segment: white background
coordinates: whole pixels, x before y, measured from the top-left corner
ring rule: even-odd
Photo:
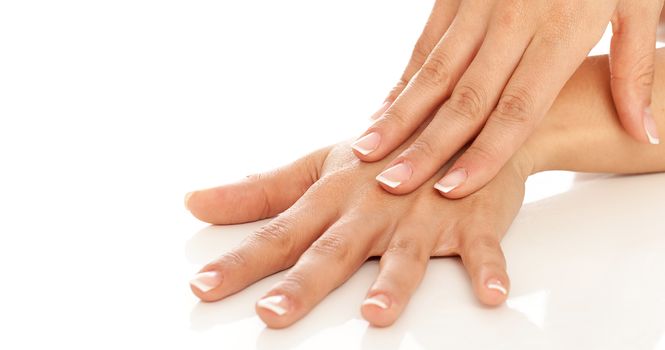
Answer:
[[[430,9],[431,1],[380,0],[319,2],[315,1],[50,1],[0,1],[0,284],[0,348],[122,348],[156,347],[228,349],[337,348],[425,349],[446,347],[493,348],[665,349],[665,280],[664,175],[621,177],[556,173],[540,175],[529,181],[527,203],[504,241],[513,287],[510,302],[498,309],[483,309],[475,300],[457,259],[433,259],[425,279],[402,318],[392,328],[369,329],[358,308],[379,266],[369,261],[349,282],[335,291],[308,316],[285,331],[267,330],[254,313],[254,301],[283,274],[274,275],[219,303],[198,304],[186,283],[202,264],[227,250],[260,224],[212,229],[190,217],[183,207],[183,194],[193,189],[216,185],[280,165],[318,147],[359,134],[401,72]],[[606,37],[595,53],[608,49]]]

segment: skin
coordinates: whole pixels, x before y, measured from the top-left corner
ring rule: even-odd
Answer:
[[[203,301],[215,301],[242,290],[260,279],[282,270],[289,269],[284,278],[269,289],[263,297],[284,295],[290,305],[282,305],[287,312],[279,315],[257,302],[256,313],[271,328],[287,327],[303,317],[334,289],[344,283],[370,256],[381,256],[379,276],[367,292],[367,298],[385,295],[387,308],[371,303],[361,305],[362,316],[373,326],[388,326],[398,318],[421,281],[430,256],[460,256],[471,278],[474,292],[481,302],[488,305],[499,305],[506,300],[510,286],[500,242],[518,211],[523,199],[524,183],[529,174],[550,169],[628,173],[665,171],[665,145],[649,146],[636,141],[624,132],[612,103],[607,56],[588,59],[567,84],[545,119],[534,134],[487,185],[474,193],[460,200],[442,199],[431,186],[438,177],[434,176],[423,186],[404,196],[394,196],[385,192],[371,178],[387,161],[367,163],[355,159],[348,141],[316,151],[286,166],[264,174],[250,176],[240,182],[193,192],[186,196],[186,207],[199,219],[214,224],[233,224],[277,216],[265,226],[247,237],[240,245],[202,268],[201,273],[214,272],[216,285],[204,290],[192,283],[192,292]],[[665,128],[665,51],[657,53],[657,67],[654,110],[659,128]],[[446,172],[445,166],[437,174]]]
[[[653,128],[652,94],[656,32],[663,4],[663,0],[557,0],[553,1],[515,0],[437,0],[424,30],[415,47],[410,61],[399,82],[373,117],[378,119],[358,138],[354,152],[359,159],[370,162],[391,158],[377,178],[385,190],[394,194],[404,194],[415,190],[428,180],[466,144],[471,143],[445,174],[451,177],[441,178],[441,195],[450,198],[460,198],[476,191],[491,180],[529,137],[550,108],[562,88],[603,34],[608,23],[612,23],[613,33],[610,65],[611,89],[620,122],[627,133],[639,142],[658,143],[657,130]],[[432,112],[436,116],[412,144],[393,157],[393,151],[407,140]]]

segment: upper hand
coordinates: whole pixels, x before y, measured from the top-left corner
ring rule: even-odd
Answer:
[[[490,181],[520,147],[550,107],[561,89],[602,35],[611,20],[614,33],[611,45],[611,86],[617,112],[626,131],[639,141],[658,143],[658,134],[650,110],[653,79],[653,64],[657,26],[664,0],[496,0],[486,1],[464,0],[437,0],[429,20],[400,81],[376,115],[377,121],[354,143],[355,155],[364,161],[372,162],[383,159],[412,134],[430,114],[436,113],[432,121],[420,136],[385,167],[377,178],[385,190],[397,194],[409,193],[431,178],[438,169],[469,141],[474,141],[436,186],[445,197],[460,198],[474,192]]]

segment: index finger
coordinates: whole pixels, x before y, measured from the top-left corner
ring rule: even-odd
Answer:
[[[526,140],[549,109],[566,82],[583,61],[594,43],[594,34],[602,35],[602,31],[598,33],[586,33],[578,42],[570,45],[567,41],[542,32],[536,34],[503,92],[494,110],[480,133],[468,149],[460,156],[447,173],[435,186],[444,196],[451,198],[461,198],[473,193],[489,182],[515,153]]]

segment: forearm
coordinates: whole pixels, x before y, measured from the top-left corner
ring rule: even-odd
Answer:
[[[623,130],[615,111],[610,90],[610,76],[607,56],[599,56],[587,60],[573,76],[564,88],[548,113],[525,145],[525,149],[530,156],[532,163],[531,173],[547,170],[566,170],[590,172],[632,173],[656,172],[665,171],[665,143],[654,145],[640,143],[632,138]],[[660,49],[656,54],[655,79],[652,108],[660,132],[665,133],[665,50]]]

